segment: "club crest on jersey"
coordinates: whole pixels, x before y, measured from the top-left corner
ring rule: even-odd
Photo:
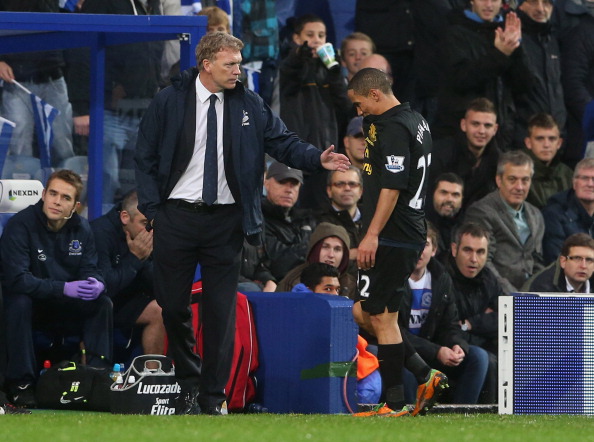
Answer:
[[[404,156],[396,156],[392,155],[386,157],[387,162],[385,166],[388,171],[392,173],[398,173],[404,170]]]
[[[366,139],[367,143],[373,146],[377,139],[377,131],[375,126],[373,123],[369,126],[368,135]]]
[[[79,240],[72,240],[69,245],[69,255],[78,255],[76,256],[82,255],[82,245]]]

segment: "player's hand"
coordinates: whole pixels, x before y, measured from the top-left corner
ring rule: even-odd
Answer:
[[[363,239],[360,243],[357,252],[357,262],[358,268],[364,270],[368,270],[375,266],[375,259],[379,241],[378,237],[368,233]]]
[[[324,151],[320,156],[321,164],[325,169],[330,170],[347,171],[351,163],[347,156],[334,152],[334,145],[332,145]]]
[[[135,255],[140,261],[145,260],[152,254],[153,248],[153,231],[149,232],[145,230],[142,230],[132,239],[129,232],[126,230],[126,239],[128,247],[131,253]]]

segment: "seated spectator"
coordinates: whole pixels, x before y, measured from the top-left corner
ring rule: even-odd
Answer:
[[[497,137],[500,148],[507,150],[512,144],[514,132],[516,108],[514,104],[515,98],[529,90],[532,78],[527,57],[523,49],[521,23],[515,12],[509,12],[504,17],[501,13],[502,0],[473,0],[465,11],[454,11],[450,16],[450,25],[446,30],[443,45],[443,67],[438,103],[437,124],[431,128],[435,139],[447,136],[453,136],[470,101],[478,97],[485,97],[493,102],[500,125]]]
[[[594,240],[589,234],[581,233],[575,233],[568,237],[564,242],[558,259],[553,263],[535,275],[528,281],[524,284],[523,291],[532,292],[587,293],[593,293],[594,289],[594,281],[592,278],[594,271]]]
[[[243,259],[241,273],[243,280],[247,279],[261,284],[264,291],[271,292],[275,291],[278,282],[293,268],[305,262],[310,238],[316,224],[313,216],[310,211],[295,207],[303,181],[303,173],[276,161],[269,166],[264,185],[267,194],[262,201],[262,209],[264,217],[264,231],[263,244],[260,248],[244,243]]]
[[[455,381],[452,393],[452,403],[476,404],[486,378],[489,357],[485,350],[475,345],[470,345],[464,337],[459,324],[459,317],[456,305],[456,294],[450,277],[441,264],[434,259],[437,248],[437,231],[429,225],[426,245],[409,280],[400,308],[398,317],[401,330],[407,337],[414,348],[429,365],[445,373],[449,379]],[[415,395],[416,383],[405,373],[405,388],[408,402]]]
[[[280,114],[288,129],[295,132],[304,140],[316,146],[339,145],[339,128],[346,126],[349,113],[353,108],[347,96],[346,85],[339,65],[327,69],[315,50],[326,43],[326,26],[321,18],[312,14],[306,14],[296,20],[292,38],[293,45],[287,57],[282,60],[279,69],[279,80]],[[299,202],[301,207],[310,208],[317,210],[328,206],[324,195],[326,172],[306,174]]]
[[[91,225],[95,238],[98,257],[98,265],[106,282],[107,292],[114,305],[114,326],[126,330],[138,326],[142,326],[142,346],[145,354],[164,354],[165,331],[160,307],[155,299],[153,288],[153,265],[152,261],[153,239],[153,231],[146,231],[147,218],[137,209],[138,201],[136,190],[127,193],[120,205],[113,208],[106,214],[92,221]]]
[[[345,37],[342,41],[340,53],[341,64],[347,73],[346,78],[348,82],[358,71],[360,69],[359,64],[364,59],[375,52],[375,46],[372,39],[367,35],[361,32],[353,32]]]
[[[451,244],[451,252],[445,266],[453,282],[462,333],[469,344],[478,346],[486,350],[489,356],[489,368],[480,402],[487,403],[496,403],[498,391],[497,343],[498,335],[498,297],[503,295],[503,290],[494,274],[486,267],[489,245],[489,233],[481,225],[470,223],[465,223],[457,229]]]
[[[535,170],[527,201],[540,209],[544,207],[551,196],[571,187],[573,171],[560,160],[559,150],[563,142],[558,125],[551,115],[542,113],[533,116],[528,122],[528,135],[524,140],[526,152],[533,159]]]
[[[343,141],[345,148],[345,152],[349,159],[352,165],[360,170],[363,168],[365,149],[365,139],[362,126],[363,118],[362,116],[358,116],[351,119],[347,127],[346,133]]]
[[[393,79],[392,70],[391,66],[388,61],[383,55],[374,53],[363,59],[359,64],[359,69],[369,68],[373,68],[378,69],[387,74],[389,78],[391,84],[393,84]]]
[[[83,186],[80,176],[68,170],[60,170],[52,174],[48,179],[40,201],[16,214],[8,221],[0,241],[1,280],[4,296],[7,358],[6,379],[9,394],[15,405],[30,408],[36,407],[34,387],[40,368],[36,361],[33,334],[34,330],[50,330],[81,335],[89,366],[105,366],[105,359],[110,360],[112,355],[112,302],[104,292],[105,285],[97,264],[97,254],[93,237],[88,221],[76,213]]]
[[[367,342],[360,336],[358,336],[357,351],[359,352],[357,362],[357,396],[359,403],[373,404],[378,403],[381,397],[381,377],[378,370],[379,364],[376,356],[367,350]],[[291,291],[333,295],[340,295],[340,287],[338,270],[333,266],[319,262],[308,265],[302,272],[302,282],[294,286]],[[362,359],[365,359],[365,363],[361,363]]]
[[[356,278],[351,274],[347,272],[349,264],[349,256],[348,252],[350,245],[350,240],[346,231],[342,226],[326,222],[322,222],[316,228],[310,238],[307,254],[306,262],[290,270],[286,275],[278,284],[276,288],[276,292],[289,292],[297,283],[302,282],[302,272],[311,264],[318,262],[324,263],[332,266],[338,269],[338,274],[342,291],[338,293],[355,300],[356,295],[357,285]]]
[[[338,270],[335,266],[322,262],[315,262],[305,266],[301,274],[301,282],[293,285],[290,291],[295,292],[311,292],[321,294],[335,295],[340,296],[341,288],[339,280],[340,275]]]
[[[503,153],[498,163],[496,179],[498,190],[494,191],[472,205],[467,209],[465,221],[483,225],[489,233],[489,254],[486,266],[495,274],[506,294],[518,292],[525,281],[542,268],[542,243],[544,231],[544,222],[542,214],[536,207],[525,201],[528,195],[534,170],[532,159],[520,150]]]
[[[438,232],[438,247],[436,258],[441,262],[450,255],[450,250],[453,230],[460,217],[460,210],[462,206],[463,198],[464,184],[461,178],[454,173],[450,173],[446,172],[439,175],[435,180],[434,191],[431,200],[426,202],[425,208],[426,214],[426,219],[431,222]]]
[[[445,172],[453,172],[463,179],[464,186],[464,209],[490,192],[496,189],[495,179],[497,164],[500,153],[495,137],[498,129],[496,110],[492,102],[485,98],[478,98],[468,104],[465,115],[459,122],[461,133],[457,138],[448,138],[436,141],[434,145],[430,175],[431,179]]]
[[[544,263],[551,263],[557,258],[561,250],[563,242],[572,234],[582,232],[590,235],[594,234],[594,158],[585,158],[576,165],[573,176],[572,188],[553,195],[542,211],[545,221],[545,234],[543,242]]]
[[[354,166],[350,166],[348,171],[343,172],[335,171],[329,172],[327,186],[327,194],[331,203],[331,208],[327,211],[320,214],[319,221],[324,221],[339,225],[345,228],[348,233],[350,240],[350,246],[349,257],[354,276],[356,276],[356,266],[357,248],[362,237],[362,230],[361,213],[358,206],[363,191],[363,187],[361,171]]]

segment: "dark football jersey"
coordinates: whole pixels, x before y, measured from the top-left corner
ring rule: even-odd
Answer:
[[[363,167],[364,187],[363,222],[366,229],[374,215],[381,188],[400,190],[400,194],[395,208],[380,235],[380,239],[402,243],[412,243],[417,244],[426,242],[426,228],[423,209],[425,200],[431,155],[432,140],[428,124],[419,113],[412,110],[407,102],[394,107],[380,115],[369,115],[364,118],[364,132],[366,136],[365,162]]]

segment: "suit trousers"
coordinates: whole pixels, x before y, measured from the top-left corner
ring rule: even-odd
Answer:
[[[213,407],[221,404],[226,399],[224,389],[230,374],[234,346],[236,295],[243,241],[242,213],[239,205],[192,206],[187,203],[181,204],[180,200],[169,200],[158,209],[154,222],[154,288],[157,301],[162,308],[163,319],[169,342],[169,353],[175,362],[176,376],[184,388],[199,386],[199,403],[201,407]],[[200,312],[203,329],[203,362],[193,350],[195,342],[190,305],[191,288],[198,263],[201,268],[203,290],[200,301]]]

